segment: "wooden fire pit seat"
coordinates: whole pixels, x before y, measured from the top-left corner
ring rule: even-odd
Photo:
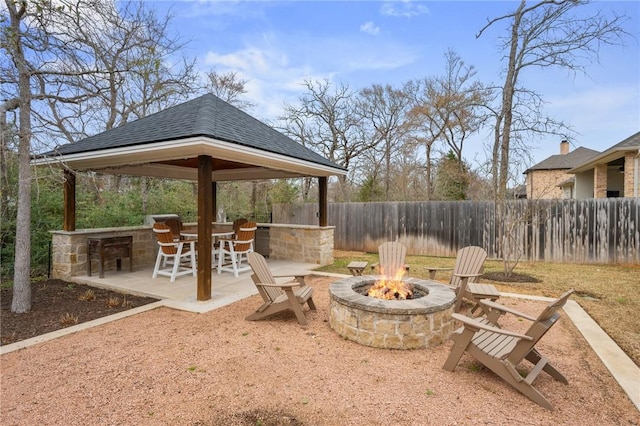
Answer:
[[[368,264],[368,262],[364,261],[351,261],[347,266],[347,267],[353,276],[361,276]]]

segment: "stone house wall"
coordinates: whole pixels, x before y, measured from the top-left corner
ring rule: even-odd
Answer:
[[[528,173],[526,185],[528,199],[563,199],[563,191],[558,185],[567,180],[574,177],[574,175],[566,173],[566,170],[559,169],[561,170],[533,170]]]
[[[636,157],[636,152],[628,152],[625,154],[624,173],[624,197],[633,197],[638,195],[634,193],[635,159]]]

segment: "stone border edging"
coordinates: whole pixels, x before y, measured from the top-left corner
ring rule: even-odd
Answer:
[[[0,346],[0,355],[2,355],[44,342],[96,326],[104,324],[150,310],[165,306],[164,300],[141,306],[100,318],[72,326],[50,332],[42,335],[16,342],[11,344]]]

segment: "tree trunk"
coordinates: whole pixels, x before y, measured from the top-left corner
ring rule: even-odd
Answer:
[[[390,201],[390,185],[391,175],[390,177],[391,171],[391,145],[387,137],[386,141],[385,154],[385,168],[386,166],[385,175],[385,197],[386,201]]]
[[[250,208],[253,215],[253,216],[252,220],[256,218],[257,208],[257,182],[252,180],[251,185]]]
[[[426,156],[425,175],[426,187],[425,196],[425,200],[428,201],[431,199],[431,143],[427,143],[425,146]]]
[[[26,7],[26,1],[20,4],[21,9],[16,11],[16,2],[6,2],[10,16],[12,37],[9,38],[9,49],[12,53],[12,59],[18,72],[19,106],[20,113],[19,118],[18,175],[18,191],[15,253],[13,295],[11,311],[15,313],[22,313],[30,311],[31,305],[30,261],[31,251],[30,237],[31,207],[31,181],[30,158],[31,128],[31,106],[30,73],[22,48],[20,21]]]
[[[141,180],[141,187],[142,207],[142,211],[145,216],[149,214],[148,210],[149,190],[149,178],[147,177],[142,177]]]
[[[309,195],[311,187],[312,182],[312,178],[304,177],[306,178],[302,178],[302,202],[306,202],[305,203],[309,201]]]
[[[499,148],[501,139],[500,135],[502,123],[502,116],[500,113],[496,118],[496,123],[494,129],[494,143],[492,149],[491,175],[492,177],[492,186],[494,201],[499,200],[499,189],[499,176],[498,172],[500,161],[500,152]]]
[[[503,90],[501,114],[502,122],[502,129],[501,135],[495,135],[501,137],[499,144],[499,154],[498,183],[496,197],[499,200],[503,200],[506,196],[509,173],[509,160],[511,128],[513,117],[513,101],[517,79],[518,70],[516,65],[517,61],[519,37],[519,29],[522,17],[522,12],[526,4],[526,0],[522,0],[517,10],[514,14],[514,21],[511,28],[511,35],[508,67]]]

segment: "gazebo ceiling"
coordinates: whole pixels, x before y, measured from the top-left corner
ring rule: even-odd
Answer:
[[[47,156],[34,160],[35,165],[56,163],[75,171],[90,171],[138,176],[147,176],[193,180],[197,180],[198,156],[207,155],[211,157],[213,173],[212,181],[246,180],[261,179],[289,178],[309,176],[328,176],[346,173],[343,169],[338,168],[289,157],[284,155],[203,137],[185,139],[88,152],[63,155],[59,157]]]
[[[60,165],[75,171],[96,171],[109,173],[197,180],[199,156],[210,156],[212,160],[212,181],[219,181],[302,177],[306,176],[321,177],[346,174],[346,170],[211,94],[207,94],[195,99],[71,144],[64,145],[34,158],[33,165]]]

